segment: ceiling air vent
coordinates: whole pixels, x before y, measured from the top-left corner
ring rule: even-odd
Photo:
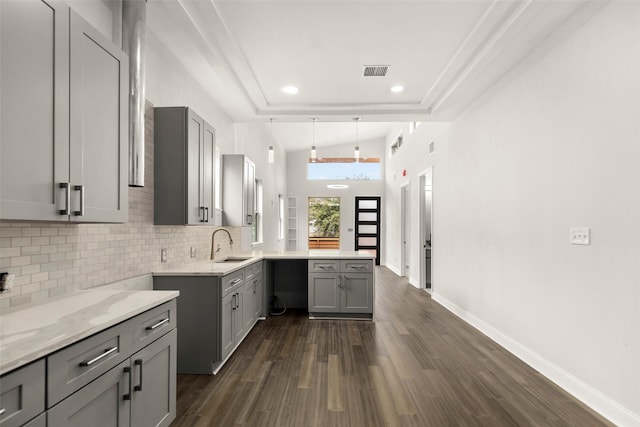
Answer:
[[[386,76],[389,66],[387,65],[365,65],[363,71],[363,77],[382,77]]]

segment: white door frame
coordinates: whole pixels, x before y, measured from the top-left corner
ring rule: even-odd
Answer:
[[[410,181],[400,186],[401,203],[400,222],[401,227],[400,234],[401,255],[400,266],[400,276],[408,276],[409,272],[407,268],[410,251],[409,252],[408,247],[410,232],[410,221],[408,221],[408,217],[410,210],[410,199],[409,195],[410,187]]]
[[[425,251],[425,242],[429,237],[425,225],[427,212],[426,212],[425,207],[427,178],[430,177],[432,190],[431,203],[431,208],[429,214],[431,217],[431,234],[433,234],[433,167],[430,167],[419,174],[419,202],[420,206],[419,211],[419,231],[420,239],[418,243],[418,250],[420,254],[420,280],[419,287],[422,289],[426,289],[427,273]]]

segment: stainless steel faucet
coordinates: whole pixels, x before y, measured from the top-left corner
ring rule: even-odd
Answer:
[[[223,228],[220,228],[213,231],[212,236],[211,258],[209,259],[213,260],[215,259],[215,255],[220,251],[220,247],[219,243],[217,248],[215,248],[215,236],[217,232],[222,231],[226,232],[229,238],[229,245],[231,250],[233,247],[233,240],[229,231]]]

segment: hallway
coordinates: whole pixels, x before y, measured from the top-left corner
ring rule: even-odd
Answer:
[[[289,313],[260,322],[217,376],[178,375],[177,417],[172,426],[367,426],[606,426],[611,424],[480,333],[431,300],[428,294],[415,288],[386,268],[378,267],[376,271],[376,321],[309,320],[305,313]]]

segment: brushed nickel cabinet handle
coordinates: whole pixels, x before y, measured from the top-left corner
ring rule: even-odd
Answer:
[[[61,183],[60,182],[59,187],[65,190],[65,207],[64,209],[59,211],[60,216],[61,215],[69,215],[70,205],[70,184],[68,183]]]
[[[241,282],[242,280],[243,279],[239,278],[234,280],[231,282],[231,285],[235,285]]]
[[[6,410],[5,408],[0,408],[0,416],[5,414]]]
[[[147,326],[145,329],[149,331],[156,329],[166,323],[169,322],[170,318],[166,318],[162,320],[151,326]]]
[[[106,349],[105,349],[103,353],[88,361],[86,361],[80,362],[79,366],[84,367],[88,367],[118,350],[118,346]]]
[[[85,212],[85,201],[84,203],[85,195],[85,190],[84,185],[75,185],[74,188],[75,191],[79,191],[80,193],[80,210],[78,211],[74,211],[74,215],[77,216],[84,216]]]

